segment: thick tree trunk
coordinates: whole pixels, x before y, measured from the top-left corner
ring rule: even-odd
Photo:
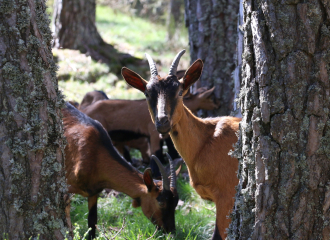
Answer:
[[[204,64],[203,73],[194,90],[202,86],[210,87],[215,86],[215,96],[220,105],[220,109],[212,111],[211,115],[228,115],[233,109],[234,92],[233,87],[234,83],[231,76],[234,69],[234,58],[236,46],[236,35],[237,19],[239,0],[230,1],[214,0],[185,0],[186,25],[189,30],[189,40],[191,61],[193,62],[199,58],[203,60]]]
[[[330,94],[330,7],[328,2],[312,0],[301,3],[297,1],[261,1],[249,0],[244,2],[244,44],[241,97],[240,101],[243,117],[238,145],[235,154],[240,161],[238,190],[228,239],[301,239],[330,239],[330,144],[330,122],[329,118]]]
[[[63,98],[57,87],[56,70],[57,68],[53,60],[51,49],[52,36],[49,27],[49,19],[45,12],[45,2],[40,0],[13,0],[0,2],[0,145],[0,238],[11,239],[37,239],[39,234],[39,239],[63,239],[68,230],[65,217],[65,210],[64,196],[66,189],[63,152],[65,143],[62,127],[60,109],[63,103]]]
[[[111,71],[120,75],[121,66],[127,66],[145,64],[139,59],[135,58],[128,54],[119,53],[113,46],[104,42],[97,30],[95,23],[96,4],[94,0],[55,0],[54,4],[54,8],[52,28],[54,35],[54,47],[61,48],[77,49],[84,53],[88,53],[94,60],[103,62],[111,66]]]
[[[63,48],[78,49],[86,52],[89,46],[98,45],[104,43],[95,25],[95,17],[96,5],[95,0],[56,0],[54,7],[53,22],[54,42],[54,46],[58,48],[62,47]]]

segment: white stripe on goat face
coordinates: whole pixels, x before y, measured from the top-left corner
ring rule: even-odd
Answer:
[[[158,95],[157,104],[157,116],[158,120],[166,116],[166,110],[165,112],[166,106],[166,95],[164,93],[160,92]]]

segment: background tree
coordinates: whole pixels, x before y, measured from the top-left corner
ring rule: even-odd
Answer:
[[[59,48],[77,49],[84,53],[87,53],[94,59],[111,65],[112,72],[119,74],[122,66],[129,64],[140,64],[139,59],[135,58],[128,54],[119,53],[112,45],[105,43],[97,30],[95,23],[96,5],[95,0],[55,0],[54,7],[52,27],[54,35],[54,47]]]
[[[302,2],[296,1],[261,1],[249,0],[244,2],[244,45],[242,79],[242,87],[240,95],[240,101],[243,118],[241,125],[239,141],[235,154],[240,161],[238,190],[228,239],[330,239],[330,153],[329,149],[330,136],[329,103],[330,83],[330,10],[329,2],[312,0]]]
[[[239,0],[234,1],[208,0],[185,0],[186,25],[189,30],[189,40],[191,61],[193,62],[199,58],[203,60],[204,64],[203,74],[195,87],[195,89],[201,86],[205,86],[210,87],[215,86],[215,96],[220,105],[218,110],[213,111],[212,115],[227,115],[231,112],[234,95],[233,89],[234,83],[231,76],[234,69],[234,57],[236,45],[236,35],[237,19]]]
[[[63,98],[57,87],[56,70],[57,68],[53,60],[51,49],[51,43],[52,39],[48,17],[45,13],[45,1],[17,0],[0,1],[0,123],[0,235],[6,239],[30,239],[30,237],[44,239],[64,239],[65,233],[68,230],[64,212],[65,204],[63,199],[66,188],[64,168],[64,142],[60,110],[63,103]]]
[[[170,40],[172,39],[178,29],[180,25],[180,22],[183,22],[182,13],[182,8],[184,5],[184,0],[169,0],[168,9],[167,22],[166,22],[168,34],[167,38]],[[177,34],[181,34],[179,33],[177,33]]]

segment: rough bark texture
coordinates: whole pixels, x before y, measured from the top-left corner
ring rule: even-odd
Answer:
[[[186,25],[189,30],[189,40],[191,61],[193,62],[199,58],[203,60],[204,64],[203,73],[194,90],[202,86],[210,87],[215,86],[215,97],[220,104],[220,108],[209,113],[216,116],[222,115],[227,115],[231,112],[233,108],[232,104],[234,99],[234,93],[233,89],[234,83],[231,76],[234,69],[234,57],[236,46],[236,35],[237,19],[239,0],[232,1],[228,0],[224,1],[220,0],[185,0]]]
[[[235,154],[240,161],[238,190],[228,239],[300,239],[330,239],[330,122],[329,118],[330,94],[329,76],[330,70],[330,1],[319,0],[301,1],[294,0],[280,1],[275,0],[261,1],[249,0],[244,2],[244,45],[241,94],[240,101],[243,118],[241,124],[239,141]]]
[[[2,0],[0,4],[0,236],[9,239],[37,239],[39,234],[39,239],[64,239],[67,228],[64,209],[65,205],[63,197],[66,191],[66,187],[64,167],[64,149],[65,141],[62,128],[60,109],[63,103],[63,98],[57,88],[56,67],[52,57],[51,46],[52,37],[49,25],[50,21],[45,13],[45,2],[41,0]]]
[[[236,47],[235,64],[235,68],[233,76],[234,82],[234,92],[235,100],[233,104],[233,115],[237,117],[242,117],[238,102],[237,102],[239,95],[241,84],[241,77],[242,63],[243,43],[244,35],[241,29],[242,28],[244,23],[243,20],[243,0],[239,0],[239,14],[237,20],[237,43]]]

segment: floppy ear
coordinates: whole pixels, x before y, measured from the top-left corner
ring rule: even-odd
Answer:
[[[203,63],[201,59],[199,59],[195,61],[186,72],[182,79],[180,81],[183,85],[183,91],[185,91],[194,83],[200,78],[202,71],[203,67]]]
[[[153,181],[152,174],[152,172],[150,168],[148,168],[144,171],[143,178],[144,182],[147,187],[149,192],[151,192],[153,188],[154,186],[155,188],[155,185]]]
[[[147,81],[143,79],[140,75],[129,69],[125,67],[123,67],[121,73],[127,83],[133,87],[143,92],[145,91],[147,83]]]

